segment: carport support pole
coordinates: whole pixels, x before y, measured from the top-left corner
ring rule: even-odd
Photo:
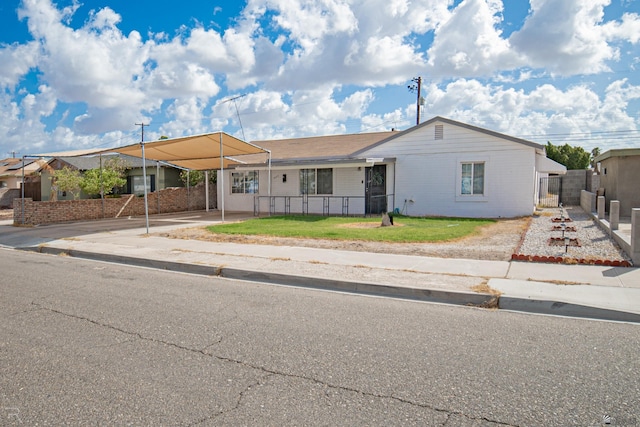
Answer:
[[[143,168],[143,173],[144,193],[145,215],[146,229],[146,233],[149,234],[149,228],[148,207],[148,202],[147,193],[146,180],[147,176],[146,171],[145,152],[144,143],[145,142],[141,141],[141,149]]]
[[[205,170],[205,196],[206,212],[209,212],[209,179],[208,170]]]
[[[225,220],[224,214],[225,212],[224,197],[225,193],[224,184],[224,168],[223,145],[223,139],[222,132],[220,132],[220,166],[221,172],[220,176],[221,190],[221,219],[223,223]]]
[[[21,209],[22,223],[24,226],[25,222],[25,157],[23,154],[22,161],[22,174],[21,181],[22,179],[21,192]]]
[[[156,188],[157,208],[157,214],[161,214],[160,207],[160,189],[159,185],[160,181],[160,165],[159,161],[156,161]],[[163,182],[164,184],[164,180],[163,178]]]

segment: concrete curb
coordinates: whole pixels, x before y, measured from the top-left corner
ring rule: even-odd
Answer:
[[[557,315],[569,317],[573,317],[625,322],[640,323],[640,315],[638,314],[619,311],[563,302],[543,300],[539,300],[501,296],[498,303],[499,309],[533,313],[540,314]]]
[[[523,312],[636,323],[640,323],[640,314],[631,313],[563,302],[491,295],[492,294],[394,286],[352,281],[346,281],[268,272],[256,271],[235,268],[193,264],[92,252],[43,246],[29,246],[15,249],[53,255],[67,255],[73,257],[171,271],[201,275],[221,277],[230,279],[297,287],[404,299],[485,308],[495,308]]]
[[[97,253],[71,249],[65,249],[43,246],[15,248],[21,250],[53,255],[65,255],[76,258],[88,259],[156,269],[239,280],[332,291],[407,299],[420,301],[489,308],[498,308],[497,296],[483,293],[452,291],[436,289],[426,289],[376,284],[363,282],[346,281],[249,270],[227,267],[221,267],[166,261],[110,254]]]

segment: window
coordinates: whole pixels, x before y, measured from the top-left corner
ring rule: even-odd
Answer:
[[[332,174],[333,170],[330,168],[326,168],[322,169],[304,169],[300,170],[300,194],[333,194],[333,183]]]
[[[484,174],[485,166],[484,162],[479,162],[477,163],[462,163],[461,188],[461,195],[484,195]]]
[[[232,181],[231,194],[259,194],[259,176],[258,171],[244,171],[240,172],[232,172]]]

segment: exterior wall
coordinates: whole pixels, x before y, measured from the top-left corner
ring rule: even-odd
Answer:
[[[576,206],[580,205],[580,196],[582,190],[588,190],[589,183],[589,179],[592,174],[592,170],[568,170],[566,175],[563,175],[561,179],[561,187],[560,202],[567,206]]]
[[[605,189],[606,208],[612,200],[616,200],[620,201],[620,217],[630,217],[632,209],[640,207],[640,187],[638,184],[640,181],[640,156],[615,156],[601,161],[600,187]]]
[[[144,198],[131,195],[125,195],[119,198],[91,199],[48,202],[35,202],[28,198],[24,199],[24,210],[21,197],[14,199],[14,223],[23,224],[23,210],[24,212],[24,225],[36,225],[62,222],[145,215]],[[205,197],[204,184],[189,189],[185,188],[171,188],[148,194],[148,204],[149,214],[186,211],[191,210],[201,210],[205,208]],[[209,189],[215,191],[214,185]],[[213,197],[215,201],[215,192]]]
[[[535,168],[535,148],[459,127],[445,124],[443,139],[435,140],[435,123],[416,130],[370,150],[362,155],[368,157],[393,157],[397,158],[395,177],[396,208],[407,215],[420,216],[492,217],[511,217],[531,215],[535,208],[536,173]],[[460,196],[460,163],[473,162],[485,161],[485,196]]]
[[[342,167],[333,167],[333,195],[308,196],[308,213],[323,214],[324,206],[323,198],[327,200],[329,207],[329,215],[343,215],[343,197],[348,197],[348,211],[350,215],[365,215],[365,170],[366,166],[364,163],[360,166],[351,165]],[[299,176],[301,168],[292,168],[284,169],[278,168],[271,171],[271,195],[275,197],[275,213],[285,213],[285,197],[290,197],[290,213],[303,213],[303,197],[300,193],[300,183]],[[270,211],[268,170],[259,169],[259,194],[231,194],[231,175],[234,170],[225,170],[224,179],[224,198],[225,210],[234,211],[253,212],[255,196],[259,196],[259,212],[265,213]],[[394,168],[392,164],[388,164],[386,174],[387,194],[392,194],[394,181]],[[326,168],[328,165],[310,165],[303,168]],[[218,207],[222,202],[221,197],[218,197]],[[286,183],[282,180],[286,174]],[[388,202],[391,209],[391,198]],[[218,189],[221,185],[219,179]]]

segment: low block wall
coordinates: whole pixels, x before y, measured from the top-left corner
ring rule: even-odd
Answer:
[[[580,205],[583,210],[588,213],[592,213],[596,211],[596,202],[597,198],[595,193],[592,193],[582,189],[580,196]]]
[[[0,191],[0,208],[13,208],[13,199],[20,197],[20,189],[14,189],[2,188]]]
[[[24,198],[24,210],[21,198],[14,199],[14,224],[35,225],[74,221],[145,215],[144,197],[130,195],[123,195],[119,198],[92,199],[36,202],[29,198]],[[205,188],[203,184],[189,189],[183,187],[163,189],[158,192],[148,193],[148,210],[149,214],[176,212],[205,209]],[[209,186],[213,188],[213,197],[210,193],[210,203],[215,201],[215,186]]]

